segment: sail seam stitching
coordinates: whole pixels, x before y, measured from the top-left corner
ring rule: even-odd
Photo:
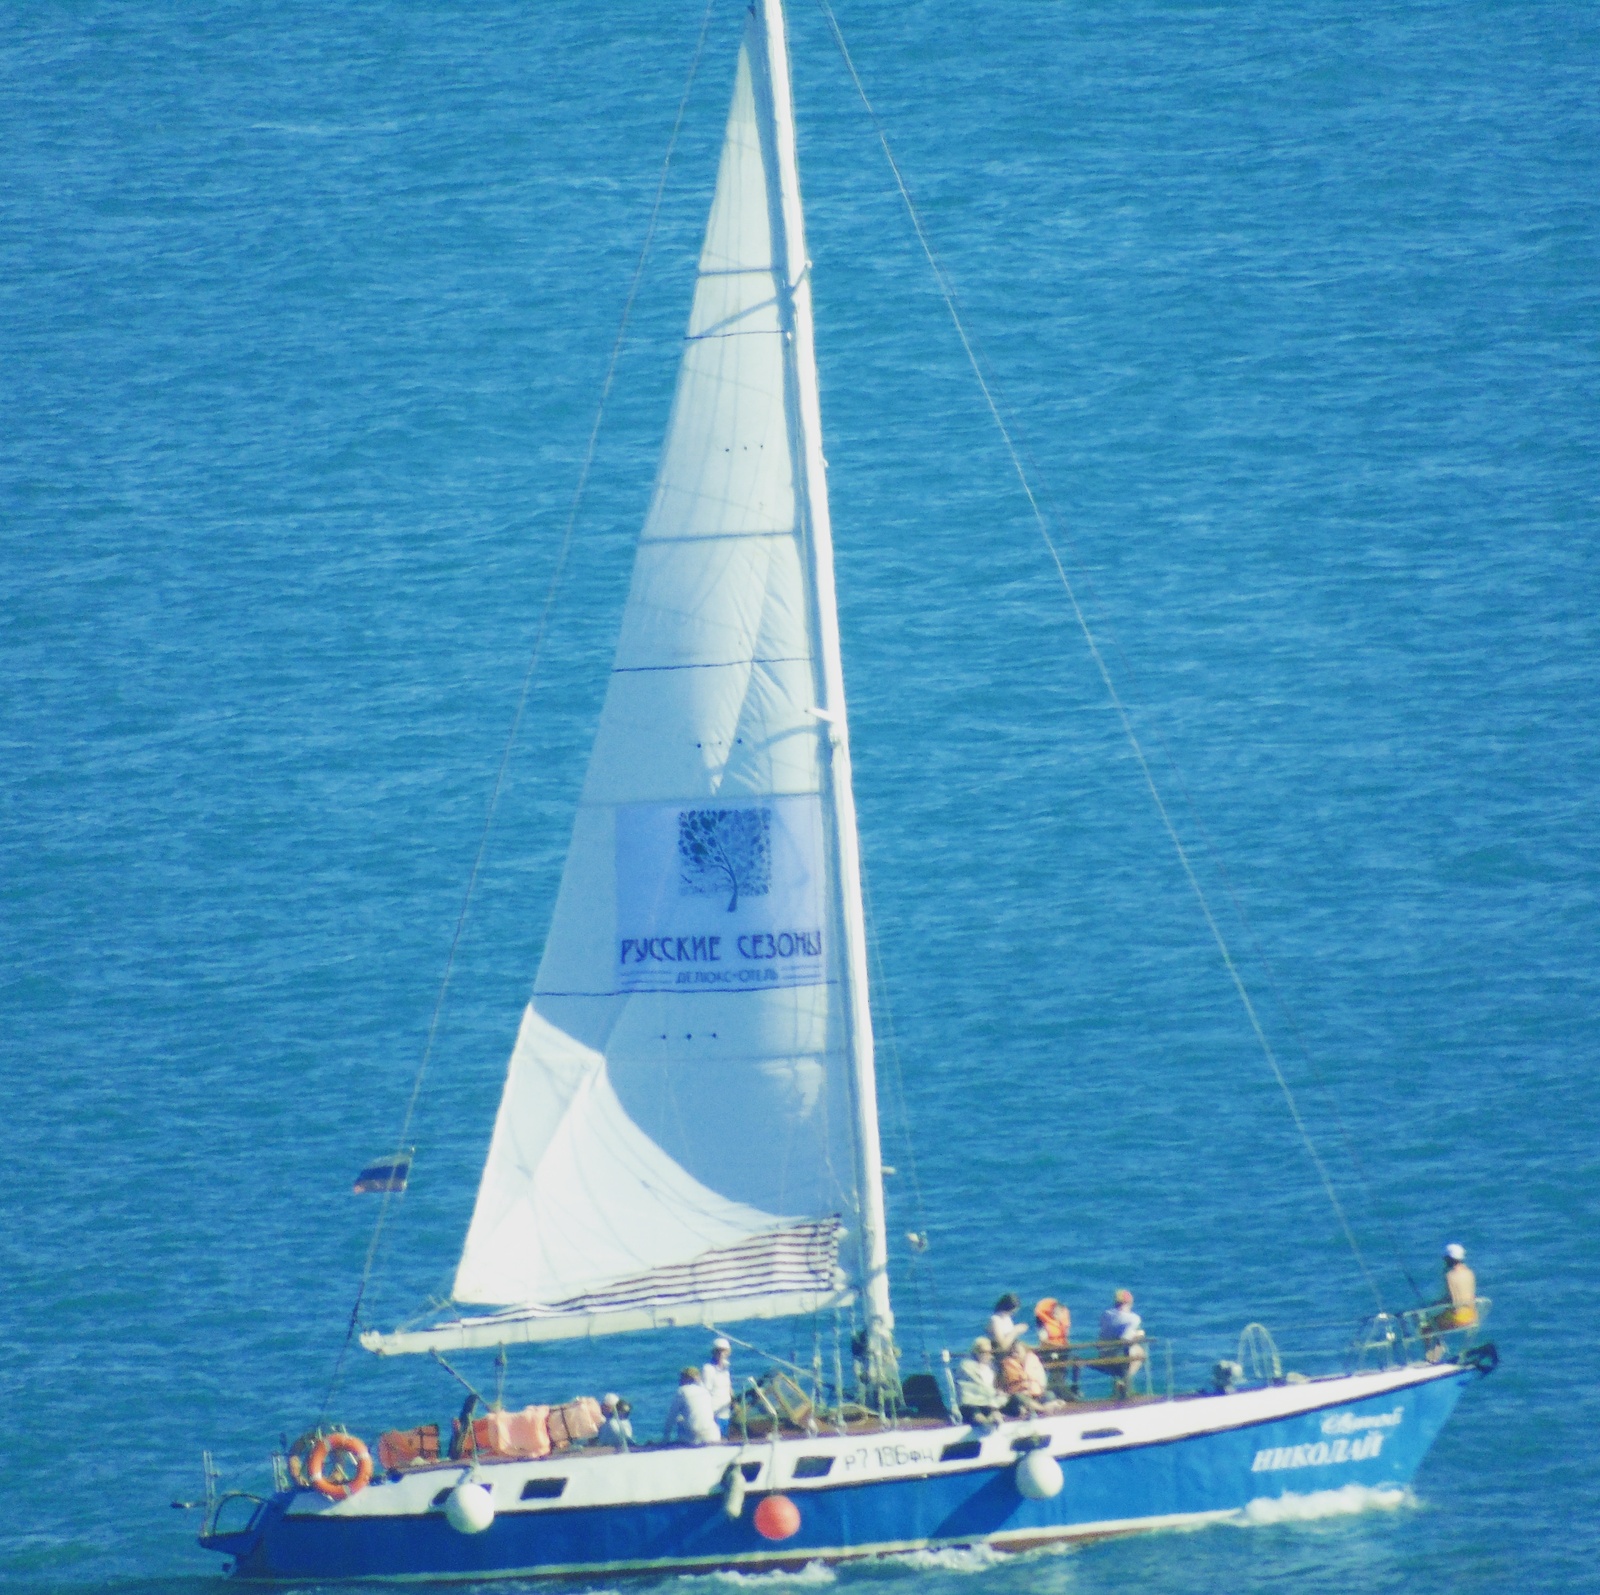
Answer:
[[[685,670],[747,668],[752,666],[793,663],[810,663],[808,656],[776,656],[716,662],[673,664],[649,666],[613,667],[612,674],[669,672]]]

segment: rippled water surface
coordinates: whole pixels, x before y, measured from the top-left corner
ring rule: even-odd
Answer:
[[[698,26],[699,6],[13,6],[0,19],[0,1558],[10,1588],[184,1589],[215,1576],[168,1501],[198,1492],[199,1450],[245,1474],[317,1407],[350,1307],[372,1213],[351,1174],[390,1143],[420,1052]],[[1440,1243],[1464,1241],[1495,1309],[1502,1370],[1469,1392],[1408,1495],[1342,1494],[1251,1522],[1012,1560],[966,1553],[776,1579],[781,1586],[1092,1592],[1596,1588],[1600,600],[1593,438],[1600,420],[1600,14],[1584,4],[838,4],[841,22],[1062,532],[1062,550],[1158,781],[1239,959],[1387,1303],[1433,1288]],[[859,799],[882,979],[878,988],[894,1230],[927,1227],[929,1267],[897,1291],[912,1349],[969,1336],[999,1288],[1064,1295],[1085,1318],[1126,1282],[1191,1367],[1215,1357],[1256,1317],[1277,1331],[1293,1362],[1336,1348],[1371,1300],[1234,997],[836,56],[812,6],[797,0],[792,26]],[[449,1279],[517,1018],[537,960],[646,499],[707,203],[741,11],[718,0],[651,263],[601,437],[545,664],[513,754],[414,1135],[422,1148],[372,1310],[387,1322]],[[655,1413],[685,1346],[621,1342],[513,1361],[513,1391],[618,1385]],[[357,1359],[342,1414],[371,1431],[455,1404],[438,1369]]]

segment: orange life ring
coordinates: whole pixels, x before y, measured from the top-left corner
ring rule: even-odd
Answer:
[[[337,1432],[323,1436],[318,1440],[310,1455],[307,1471],[309,1484],[329,1499],[341,1500],[363,1489],[370,1480],[373,1471],[372,1458],[363,1441],[352,1435]],[[347,1477],[341,1469],[332,1473],[325,1472],[329,1462],[337,1454],[355,1460],[354,1477]]]

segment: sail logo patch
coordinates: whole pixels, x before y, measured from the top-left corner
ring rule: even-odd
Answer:
[[[617,810],[615,980],[619,992],[746,990],[820,984],[826,980],[823,828],[821,797],[807,795],[712,803],[628,805]]]
[[[728,911],[735,913],[741,892],[747,897],[768,895],[771,876],[771,810],[766,808],[737,808],[733,809],[693,809],[680,812],[678,819],[679,890],[682,895],[728,897]]]

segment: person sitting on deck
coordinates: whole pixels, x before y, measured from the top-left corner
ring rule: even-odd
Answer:
[[[1026,1345],[1019,1336],[1000,1363],[998,1377],[999,1391],[1008,1398],[1004,1411],[1011,1416],[1031,1416],[1047,1410],[1053,1410],[1058,1404],[1050,1400],[1045,1369],[1037,1353]]]
[[[603,1422],[592,1444],[599,1446],[608,1446],[627,1451],[633,1440],[633,1432],[631,1422],[631,1404],[613,1394],[607,1394],[602,1401]]]
[[[1444,1278],[1446,1293],[1441,1303],[1444,1310],[1435,1316],[1435,1326],[1441,1328],[1465,1328],[1475,1326],[1478,1320],[1475,1273],[1467,1264],[1465,1248],[1457,1243],[1450,1243],[1444,1250]]]
[[[1467,1265],[1465,1248],[1457,1243],[1450,1243],[1444,1249],[1444,1273],[1445,1295],[1423,1319],[1423,1335],[1429,1361],[1440,1361],[1445,1354],[1445,1346],[1433,1336],[1456,1330],[1474,1328],[1479,1320],[1474,1271]]]
[[[996,1388],[992,1341],[981,1335],[973,1342],[970,1355],[958,1365],[957,1398],[962,1419],[970,1424],[991,1424],[997,1421],[1002,1403]]]
[[[716,1420],[711,1396],[703,1384],[699,1370],[693,1367],[684,1367],[680,1374],[678,1387],[668,1412],[664,1435],[666,1442],[688,1445],[709,1445],[719,1443],[722,1437]]]
[[[998,1300],[988,1325],[988,1337],[994,1351],[1001,1355],[1009,1351],[1013,1342],[1022,1334],[1022,1330],[1015,1322],[1012,1315],[1020,1305],[1019,1298],[1009,1291]]]
[[[1132,1381],[1147,1360],[1147,1350],[1143,1343],[1145,1336],[1140,1315],[1133,1311],[1133,1292],[1119,1288],[1115,1293],[1113,1306],[1103,1313],[1099,1324],[1100,1366],[1113,1374],[1113,1399],[1126,1399]]]

